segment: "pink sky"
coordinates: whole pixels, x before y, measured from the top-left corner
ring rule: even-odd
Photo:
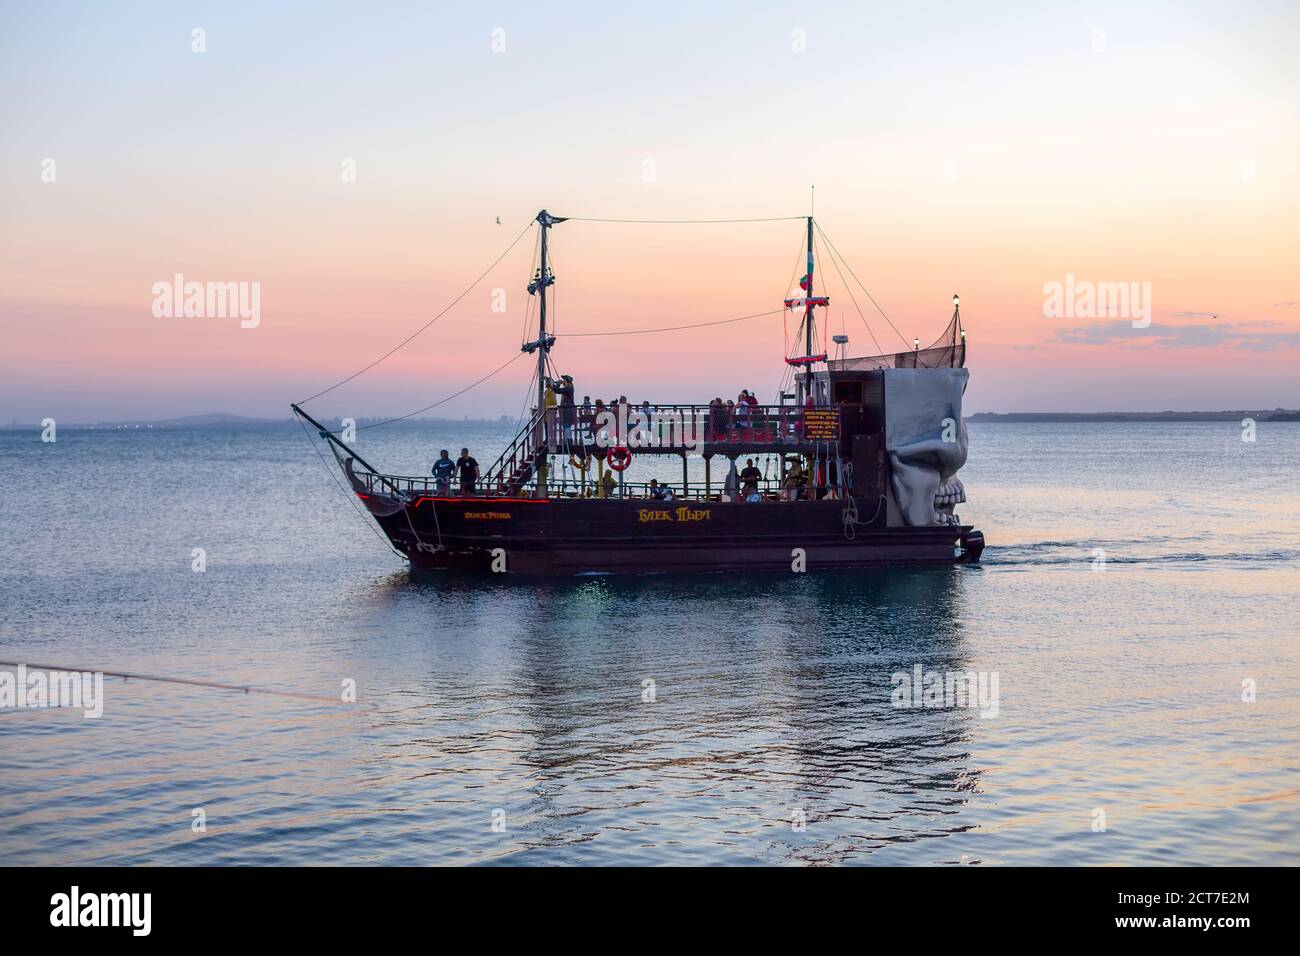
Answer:
[[[0,322],[0,420],[152,418],[216,411],[268,416],[376,358],[458,295],[543,205],[558,215],[622,218],[711,218],[804,215],[815,182],[818,220],[905,338],[936,338],[959,291],[970,339],[968,411],[1251,408],[1300,405],[1297,79],[1295,9],[1264,4],[1252,12],[1170,6],[1139,13],[1103,5],[1084,18],[1009,5],[997,15],[953,12],[943,25],[911,13],[880,21],[807,5],[732,13],[706,28],[682,6],[639,21],[618,13],[540,19],[530,8],[432,22],[417,14],[358,23],[329,8],[304,25],[269,13],[125,7],[110,13],[25,12],[0,44],[14,99],[0,139]],[[700,323],[779,308],[804,226],[799,222],[674,227],[568,222],[554,229],[559,366],[576,376],[579,394],[688,401],[750,388],[770,399],[783,373],[781,317],[674,334],[565,340],[562,333]],[[462,388],[519,349],[532,250],[531,235],[452,312],[400,354],[315,406],[321,415],[398,415]],[[152,286],[178,272],[190,280],[261,283],[261,324],[246,330],[234,319],[154,317]],[[1080,281],[1151,283],[1152,327],[1104,319],[1044,317],[1044,285],[1070,274]],[[524,358],[490,383],[439,410],[451,416],[518,414],[530,372]],[[832,296],[831,323],[860,355],[876,349],[828,261],[817,280]],[[903,346],[860,291],[857,299],[882,348]],[[194,23],[206,23],[207,51],[190,50]],[[507,312],[491,312],[492,289],[505,288]],[[807,53],[792,50],[792,31],[805,30]],[[506,51],[489,49],[496,28],[506,30]],[[344,160],[356,160],[355,183],[341,176]],[[529,110],[544,89],[544,121]]]

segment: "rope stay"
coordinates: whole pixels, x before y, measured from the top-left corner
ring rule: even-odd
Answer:
[[[856,300],[851,287],[844,278],[842,271],[834,256],[827,255],[835,269],[861,320],[877,350],[877,354],[883,354],[884,350],[880,345]],[[823,234],[823,242],[826,239]]]
[[[379,427],[408,419],[433,409],[462,395],[498,374],[526,353],[516,351],[511,358],[488,373],[470,384],[451,394],[437,401],[408,413],[378,422],[356,425],[358,431],[370,428]]]
[[[0,661],[0,666],[20,667],[46,672],[98,673],[108,677],[187,685],[199,687],[241,691],[246,694],[254,693],[336,704],[350,703],[341,696],[333,697],[324,695],[190,678],[120,671],[97,668],[22,662]]]
[[[806,216],[791,216],[756,218],[722,219],[621,219],[567,216],[563,218],[569,221],[577,221],[603,223],[643,224],[722,224],[745,223],[774,222],[806,219]]]
[[[769,311],[726,319],[686,325],[648,329],[640,329],[584,332],[569,332],[559,337],[594,337],[632,335],[675,331],[707,327],[733,323],[780,314],[785,309],[778,309]]]
[[[534,224],[531,220],[503,252],[461,293],[431,319],[397,345],[366,366],[349,376],[297,403],[302,405],[330,392],[358,377],[381,363],[404,347],[434,324],[462,300],[503,260]]]
[[[834,255],[838,257],[851,277],[856,281],[873,305],[899,337],[905,347],[910,345],[907,339],[897,329],[884,311],[875,300],[862,282],[853,271],[844,257],[835,246],[818,223],[813,224]]]
[[[300,415],[295,410],[295,419],[303,429],[305,437],[319,458],[324,469],[365,525],[391,550],[402,560],[406,560],[406,556],[396,549],[388,538],[381,534],[371,521],[366,520],[366,516],[355,500],[355,496],[344,487],[335,473],[329,466]]]

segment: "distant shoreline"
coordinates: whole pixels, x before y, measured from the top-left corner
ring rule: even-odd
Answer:
[[[175,430],[202,428],[249,427],[280,427],[297,424],[292,417],[278,418],[264,418],[222,414],[210,414],[163,420],[130,420],[95,422],[57,422],[58,428],[81,429],[124,430],[129,429]],[[403,420],[392,424],[399,425],[453,425],[480,424],[496,425],[514,422],[505,415],[494,418],[457,419],[439,418],[424,418]],[[41,430],[43,424],[11,422],[0,426],[0,431],[20,431]],[[355,420],[357,425],[361,426],[386,420],[379,417],[362,417]],[[340,418],[324,419],[322,424],[341,429]]]
[[[1101,423],[1162,422],[1202,422],[1239,421],[1248,418],[1258,421],[1300,421],[1300,411],[1280,409],[1269,410],[1251,410],[1180,412],[1171,411],[1153,412],[1115,412],[1081,413],[1064,412],[998,413],[982,412],[967,416],[965,421],[979,423],[1053,423],[1086,422]]]

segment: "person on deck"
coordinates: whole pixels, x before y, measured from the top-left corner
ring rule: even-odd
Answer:
[[[607,470],[601,480],[600,485],[601,497],[606,498],[612,498],[618,486],[618,482],[612,470]]]
[[[755,466],[753,459],[747,459],[746,467],[740,472],[739,477],[742,483],[742,497],[748,498],[752,494],[758,494],[758,484],[761,478],[761,473]]]
[[[642,419],[641,436],[642,447],[653,446],[655,442],[653,428],[653,421],[654,409],[648,400],[643,400],[639,410]]]
[[[785,484],[785,495],[787,500],[794,501],[800,497],[800,490],[804,483],[805,477],[799,458],[790,459],[789,467],[786,473]]]
[[[561,376],[560,382],[555,383],[554,390],[559,399],[561,424],[565,441],[574,441],[576,437],[576,408],[574,396],[574,387],[572,377],[566,374]]]
[[[459,474],[460,492],[462,496],[472,496],[476,494],[475,486],[479,476],[479,466],[475,458],[470,456],[468,448],[462,448],[460,456],[455,463]]]
[[[648,492],[648,497],[653,500],[662,500],[663,496],[663,491],[656,479],[652,478],[649,483]]]
[[[616,444],[626,444],[628,423],[631,407],[626,395],[621,395],[613,409],[616,416]]]
[[[764,427],[765,424],[759,411],[759,404],[757,398],[753,392],[745,391],[745,401],[749,408],[749,422],[751,430],[755,430]]]
[[[591,425],[593,418],[594,410],[590,396],[584,396],[584,400],[579,410],[580,434],[580,440],[584,445],[588,444],[592,441],[591,434]]]
[[[551,433],[558,428],[557,416],[554,411],[558,403],[556,388],[556,383],[548,377],[545,381],[544,402],[544,413],[542,421],[542,433],[549,442],[556,437]]]
[[[440,451],[440,458],[433,464],[432,473],[435,479],[436,494],[443,495],[449,494],[451,480],[455,470],[455,463],[450,459],[448,450],[444,449]]]
[[[596,398],[592,414],[592,430],[593,436],[592,441],[600,447],[608,447],[609,441],[609,434],[607,430],[600,427],[608,423],[601,421],[607,410],[603,399]]]
[[[716,397],[709,402],[709,440],[720,441],[725,433],[725,410],[720,397]]]

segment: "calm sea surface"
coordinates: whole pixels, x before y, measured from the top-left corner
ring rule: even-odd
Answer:
[[[345,679],[356,680],[357,705],[111,678],[100,720],[69,710],[0,710],[0,864],[669,863],[1049,864],[1300,863],[1300,424],[1260,423],[1257,442],[1244,444],[1238,424],[1226,424],[973,425],[964,517],[990,541],[981,567],[796,575],[612,578],[538,584],[453,578],[421,582],[371,533],[295,426],[156,430],[60,430],[53,445],[31,432],[0,432],[0,658],[197,678],[336,697]],[[422,475],[437,448],[470,445],[486,467],[512,428],[468,423],[363,431],[361,450],[375,465]],[[998,710],[891,707],[891,674],[922,667],[998,674]],[[194,548],[206,552],[206,572],[192,571]],[[195,809],[206,814],[206,833],[193,832]]]

